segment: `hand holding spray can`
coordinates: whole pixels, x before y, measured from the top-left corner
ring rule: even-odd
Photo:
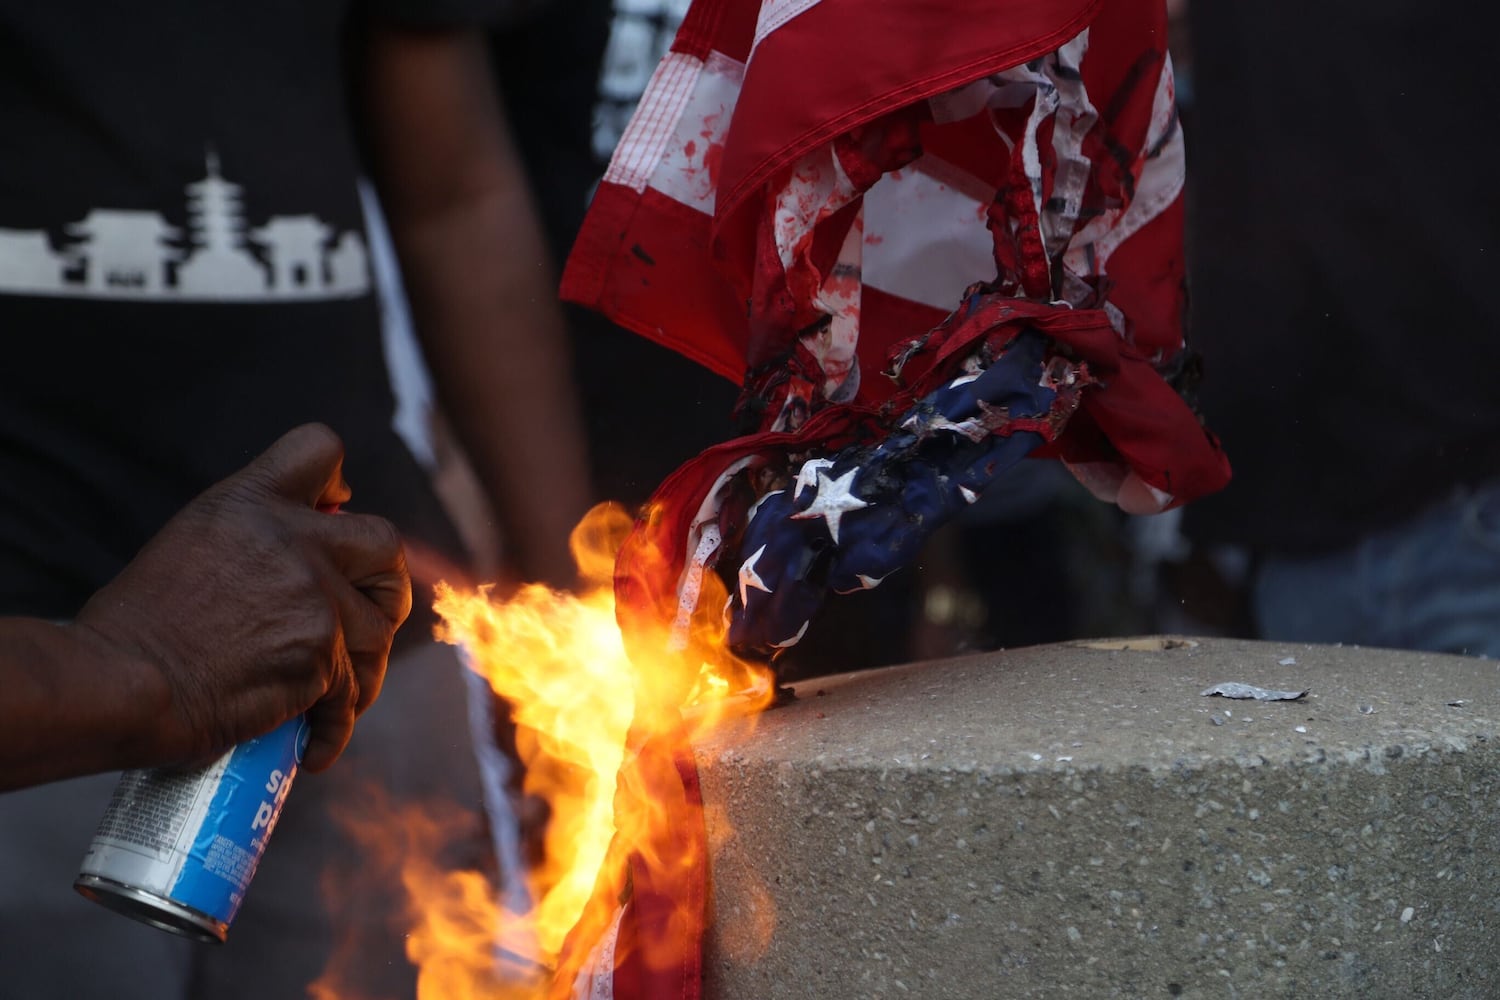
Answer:
[[[305,715],[298,715],[268,733],[234,747],[205,768],[183,771],[158,768],[127,771],[122,775],[74,883],[76,891],[106,907],[152,925],[202,942],[223,943],[269,840],[306,750],[310,729]],[[338,513],[337,503],[317,507],[327,513]]]
[[[204,942],[223,942],[278,819],[307,744],[309,729],[304,716],[297,716],[268,733],[234,748],[205,768],[183,772],[159,769],[124,772],[83,863],[75,887],[81,894],[112,909],[155,926]]]

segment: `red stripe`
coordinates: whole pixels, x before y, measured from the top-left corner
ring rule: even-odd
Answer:
[[[743,64],[749,57],[759,11],[759,3],[740,0],[696,0],[691,5],[674,39],[671,50],[706,59],[710,51],[717,50]]]
[[[882,373],[891,350],[897,343],[919,335],[942,322],[947,314],[942,310],[888,293],[866,284],[862,290],[860,335],[857,351],[860,359],[861,379],[858,401],[877,406],[897,392],[897,384]]]
[[[700,1000],[702,993],[702,951],[707,918],[708,848],[697,768],[690,749],[675,749],[687,746],[686,737],[669,733],[647,742],[621,771],[620,781],[661,810],[663,820],[650,829],[652,840],[633,853],[629,861],[631,896],[622,925],[613,982],[615,1000]]]
[[[723,160],[717,217],[732,214],[779,171],[818,145],[886,113],[1049,52],[1084,29],[1105,0],[1014,0],[1000,5],[991,0],[880,0],[822,0],[763,39],[750,61]]]
[[[1184,328],[1185,280],[1184,244],[1182,238],[1184,219],[1184,199],[1180,193],[1174,201],[1141,229],[1132,235],[1109,256],[1106,269],[1113,284],[1109,298],[1131,321],[1130,338],[1140,351],[1148,357],[1159,350],[1171,355],[1181,346]]]
[[[569,258],[560,289],[564,298],[601,312],[620,325],[680,353],[737,384],[744,378],[749,332],[744,308],[711,260],[705,245],[708,217],[649,188],[642,196],[619,185],[601,184]],[[862,377],[859,399],[875,405],[894,393],[895,384],[880,374],[890,349],[898,342],[939,324],[947,312],[867,285],[862,290],[859,353]]]
[[[601,312],[620,325],[669,348],[738,384],[743,377],[746,345],[745,306],[714,265],[708,243],[709,217],[648,187],[642,195],[620,185],[602,183],[598,189],[566,265],[561,286],[561,297]]]
[[[1081,68],[1088,93],[1114,141],[1137,157],[1144,145],[1156,91],[1167,55],[1167,33],[1165,5],[1161,3],[1111,2],[1103,6],[1091,28],[1090,46]]]

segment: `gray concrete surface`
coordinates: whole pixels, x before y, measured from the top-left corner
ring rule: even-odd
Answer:
[[[796,703],[719,729],[698,751],[713,852],[714,925],[705,967],[711,1000],[892,997],[1495,998],[1500,990],[1500,663],[1422,653],[1219,640],[1151,640],[1112,649],[1077,643],[986,654],[801,683]],[[1199,693],[1225,680],[1311,691],[1297,702],[1231,701]]]

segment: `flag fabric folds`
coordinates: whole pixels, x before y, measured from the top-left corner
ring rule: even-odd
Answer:
[[[708,922],[707,840],[696,766],[684,744],[668,732],[635,748],[620,770],[618,792],[652,804],[673,821],[655,826],[647,840],[627,850],[617,841],[607,854],[594,894],[617,905],[589,908],[591,916],[574,927],[564,946],[549,997],[559,1000],[702,1000],[702,950]]]
[[[739,594],[749,513],[759,509],[790,524],[786,503],[820,504],[815,462],[845,461],[924,406],[922,395],[991,361],[974,352],[1025,327],[1048,328],[1046,354],[1087,382],[1066,422],[1055,421],[1038,454],[1061,458],[1092,491],[1137,513],[1165,509],[1223,486],[1228,462],[1172,383],[1184,377],[1182,207],[1184,152],[1174,103],[1163,8],[1149,0],[1097,0],[927,3],[922,0],[697,0],[660,64],[600,186],[564,273],[563,294],[744,384],[738,418],[746,435],[693,459],[660,487],[618,564],[617,594],[623,607],[675,622],[684,636],[694,615],[724,613],[696,606],[703,573],[718,571],[735,591],[737,633],[757,632],[751,651],[794,638],[743,621],[746,607],[774,603]],[[997,327],[935,338],[963,322],[954,310],[978,295]],[[829,558],[804,552],[784,565],[804,584]],[[675,573],[642,572],[644,552],[666,556]],[[845,484],[873,510],[878,502],[859,493],[866,471]],[[935,512],[906,510],[930,531]]]

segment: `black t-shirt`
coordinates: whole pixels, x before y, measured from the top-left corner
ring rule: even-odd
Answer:
[[[1500,260],[1500,189],[1492,178],[1497,149],[1494,125],[1500,86],[1490,65],[1452,43],[1472,23],[1468,9],[1444,0],[1344,0],[1316,5],[1279,0],[1216,0],[1191,6],[1195,104],[1188,134],[1193,344],[1206,358],[1202,403],[1209,426],[1221,434],[1236,476],[1225,492],[1188,507],[1185,524],[1196,537],[1295,552],[1337,547],[1402,518],[1463,484],[1500,476],[1500,298],[1493,293],[1495,264]]]
[[[0,0],[0,455],[0,612],[66,616],[114,574],[179,506],[302,421],[324,420],[344,438],[355,509],[377,511],[453,558],[461,549],[422,472],[391,428],[392,407],[357,185],[360,169],[342,58],[354,9],[345,2],[274,0],[234,6],[179,0],[142,4],[55,4]]]

